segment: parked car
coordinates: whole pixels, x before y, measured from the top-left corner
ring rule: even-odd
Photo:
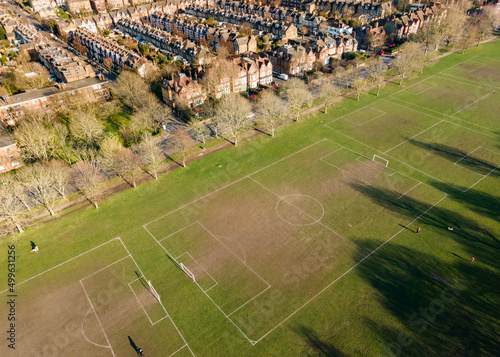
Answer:
[[[288,81],[288,75],[286,74],[279,74],[278,77],[279,78],[286,81],[287,79]]]

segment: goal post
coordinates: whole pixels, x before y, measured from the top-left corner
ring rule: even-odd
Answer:
[[[157,292],[153,285],[152,284],[150,280],[147,281],[147,282],[151,292],[157,300],[161,303],[160,296]]]
[[[377,159],[379,159],[379,161],[383,161],[384,164],[385,162],[385,166],[388,167],[389,163],[389,161],[388,160],[381,157],[375,154],[374,153],[372,160],[373,161],[377,162],[376,158]]]
[[[192,282],[196,282],[195,277],[195,275],[182,263],[180,263],[180,266],[181,268],[185,273],[187,275],[194,281]]]

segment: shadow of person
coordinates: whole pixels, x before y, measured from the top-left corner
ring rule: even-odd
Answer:
[[[134,349],[138,354],[139,349],[132,339],[130,338],[132,337],[128,336],[129,342],[132,348],[134,348]]]
[[[34,248],[35,250],[36,244],[32,241],[30,241],[32,251]]]

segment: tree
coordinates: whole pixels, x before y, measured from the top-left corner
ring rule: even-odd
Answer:
[[[423,73],[423,71],[425,67],[429,67],[437,63],[438,61],[437,55],[436,52],[427,52],[427,53],[423,55],[419,58],[418,62],[420,69],[420,73]]]
[[[320,94],[324,101],[324,113],[327,114],[328,107],[335,103],[340,95],[339,91],[337,87],[327,80],[321,84],[320,89]]]
[[[387,66],[379,57],[369,63],[366,69],[368,75],[367,79],[369,80],[371,84],[377,87],[377,97],[385,81],[385,73],[387,69]]]
[[[233,91],[234,80],[237,78],[240,72],[240,68],[232,61],[225,58],[220,58],[207,69],[204,81],[209,93],[216,98],[220,98],[223,94],[228,94]]]
[[[422,53],[422,49],[420,44],[412,42],[408,42],[401,46],[401,49],[397,58],[393,61],[393,65],[398,72],[400,80],[399,84],[401,85],[402,81],[411,73],[415,70],[418,64],[418,61]]]
[[[54,181],[52,175],[52,170],[45,164],[36,163],[33,165],[24,167],[20,174],[24,177],[24,182],[26,182],[26,186],[32,197],[46,208],[50,215],[54,215],[53,206],[57,193],[54,189]]]
[[[14,132],[13,136],[19,147],[24,160],[29,161],[35,161],[39,160],[46,161],[52,157],[57,146],[56,134],[52,127],[44,122],[42,118],[37,116],[30,117],[30,115],[25,115]]]
[[[298,122],[301,111],[308,104],[312,97],[310,92],[305,83],[301,80],[297,78],[291,78],[287,83],[285,87],[285,96],[287,100],[288,107],[290,111],[295,118]]]
[[[356,96],[358,101],[360,100],[360,96],[365,94],[368,93],[369,88],[369,84],[367,80],[363,79],[362,77],[358,77],[354,82],[352,86],[354,92]]]
[[[68,166],[59,161],[53,160],[49,164],[49,168],[52,176],[53,182],[53,187],[62,197],[62,198],[66,200],[65,192],[69,179],[69,171]]]
[[[138,156],[129,149],[124,148],[116,153],[113,158],[113,164],[112,168],[115,173],[124,180],[130,184],[131,184],[134,189],[137,187],[136,182],[139,175],[139,170],[141,166],[141,162]]]
[[[73,166],[73,180],[78,190],[82,192],[92,205],[98,210],[98,186],[102,176],[96,165],[95,161],[81,161]]]
[[[19,90],[26,91],[32,89],[41,89],[49,85],[49,73],[47,69],[42,65],[38,63],[34,62],[30,62],[20,66],[15,72],[15,80],[14,84]]]
[[[76,50],[78,52],[82,55],[85,56],[87,56],[88,50],[82,43],[79,37],[78,36],[74,36],[73,39],[73,46]]]
[[[7,191],[11,194],[29,211],[31,211],[31,209],[27,202],[27,198],[28,198],[26,190],[25,184],[22,180],[22,177],[12,172],[8,172],[1,176],[2,180],[2,186],[3,190]]]
[[[158,178],[158,169],[165,159],[165,156],[160,148],[158,141],[153,136],[149,135],[144,135],[138,148],[138,153],[146,170],[150,170],[150,172],[157,181]]]
[[[8,191],[2,190],[0,193],[0,217],[5,223],[7,227],[14,226],[19,233],[23,233],[22,223],[24,214],[24,209],[21,203],[15,195]],[[8,231],[11,231],[10,227]]]
[[[477,29],[477,47],[481,41],[489,35],[498,27],[499,23],[499,16],[496,12],[494,6],[484,6],[480,11],[473,13],[470,19],[472,23]]]
[[[446,17],[442,20],[440,24],[440,28],[444,34],[444,38],[447,42],[448,46],[452,41],[453,45],[461,36],[465,24],[466,18],[465,11],[458,6],[450,6],[447,10]]]
[[[140,101],[140,106],[131,118],[130,125],[131,129],[140,136],[144,134],[147,131],[153,133],[157,131],[159,127],[171,120],[172,116],[171,109],[163,104],[151,93],[147,93],[145,97]]]
[[[233,138],[234,145],[237,146],[239,137],[248,127],[249,123],[249,119],[248,117],[251,110],[251,106],[248,100],[237,94],[230,94],[222,99],[216,109],[216,115],[223,124],[229,131],[230,134]]]
[[[190,121],[189,126],[191,130],[194,134],[197,140],[205,144],[205,138],[208,133],[207,130],[208,129],[204,122],[198,120],[198,119],[194,119]]]
[[[139,75],[131,71],[123,71],[116,80],[116,90],[117,94],[123,98],[123,99],[131,108],[136,109],[139,107],[145,97],[146,98],[149,93],[148,85],[146,83]]]
[[[77,113],[71,120],[69,126],[71,134],[75,139],[81,142],[87,146],[97,148],[99,144],[104,138],[104,126],[101,120],[97,119],[94,112],[91,110],[86,111],[81,111]]]
[[[180,152],[182,157],[182,166],[186,169],[186,161],[187,153],[188,149],[192,146],[192,140],[186,131],[181,129],[176,129],[173,133],[171,142],[173,147],[176,152]]]
[[[250,25],[250,23],[245,21],[246,22],[241,23],[240,27],[239,28],[239,36],[242,37],[251,36],[252,34],[252,29]]]
[[[68,164],[71,165],[72,161],[71,156],[71,149],[68,147],[67,142],[69,131],[66,125],[61,123],[54,123],[53,126],[57,151],[57,155]]]
[[[429,50],[437,48],[441,42],[444,38],[443,34],[446,32],[441,32],[439,28],[440,24],[436,21],[427,21],[424,25],[418,32],[416,37],[417,41],[423,45],[424,50],[424,54],[427,54]]]
[[[474,42],[475,42],[478,37],[478,30],[476,25],[469,21],[466,25],[463,30],[460,38],[460,42],[462,47],[462,52],[460,53],[464,54],[466,49]]]
[[[266,126],[267,130],[271,133],[271,137],[275,137],[275,130],[285,122],[287,110],[285,101],[277,96],[271,91],[264,91],[260,96],[258,103],[257,110],[257,115],[261,122]]]

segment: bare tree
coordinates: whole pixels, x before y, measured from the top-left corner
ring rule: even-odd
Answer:
[[[186,160],[188,149],[192,146],[193,140],[191,139],[186,131],[181,129],[176,129],[173,133],[171,142],[175,151],[180,153],[182,157],[182,166],[186,169]]]
[[[116,80],[116,91],[119,96],[132,108],[137,109],[141,104],[144,98],[146,98],[149,93],[149,89],[147,83],[137,74],[133,72],[129,71],[123,71]]]
[[[25,211],[21,203],[14,194],[8,191],[2,190],[0,193],[0,217],[5,223],[7,227],[14,226],[20,234],[24,232],[22,226],[24,211]]]
[[[194,119],[190,121],[189,126],[196,139],[204,144],[205,144],[206,140],[206,135],[208,135],[208,129],[209,129],[203,121],[199,121],[198,119]]]
[[[130,127],[137,135],[142,136],[147,131],[154,133],[161,125],[166,123],[172,119],[172,114],[170,108],[162,104],[152,93],[148,93],[142,100],[140,106],[133,115],[130,122]]]
[[[57,146],[56,134],[52,127],[44,122],[39,118],[33,118],[25,117],[20,122],[18,126],[15,130],[13,136],[18,145],[25,160],[30,161],[42,160],[47,161],[52,157]]]
[[[232,94],[225,97],[218,105],[216,111],[216,115],[223,124],[228,130],[233,139],[234,145],[237,146],[239,137],[244,131],[248,129],[249,121],[248,117],[251,110],[251,106],[248,100],[237,94]]]
[[[31,209],[27,202],[27,191],[21,175],[18,175],[13,172],[9,172],[1,175],[2,181],[2,188],[6,191],[10,192],[15,198],[17,198],[28,211],[31,211]]]
[[[69,132],[68,128],[65,124],[59,123],[55,123],[53,126],[55,137],[56,145],[59,157],[71,166],[72,161],[71,156],[71,150],[68,146],[67,143]]]
[[[387,66],[379,57],[374,60],[370,61],[366,69],[367,70],[368,78],[371,84],[377,86],[377,97],[379,94],[380,90],[384,84],[385,80],[385,73],[387,69]]]
[[[287,110],[285,101],[277,96],[271,91],[264,91],[260,96],[257,106],[257,115],[261,122],[266,126],[267,130],[271,133],[271,137],[275,137],[275,131],[279,126],[283,124],[286,118]]]
[[[352,88],[357,99],[359,101],[361,96],[369,92],[369,82],[361,77],[358,77],[354,82],[352,86]]]
[[[423,73],[424,68],[426,67],[430,67],[437,63],[438,62],[437,53],[435,52],[427,52],[427,53],[421,56],[418,61],[418,64],[420,68],[420,73]]]
[[[417,43],[412,42],[408,42],[402,45],[398,56],[393,62],[393,64],[398,73],[400,80],[399,84],[401,85],[402,81],[417,68],[418,61],[422,53],[422,47]]]
[[[458,6],[450,6],[447,10],[446,17],[442,20],[440,24],[440,28],[444,34],[444,38],[449,46],[450,42],[454,45],[457,40],[461,38],[466,19],[466,15],[464,10]]]
[[[464,54],[466,49],[471,46],[471,44],[475,42],[478,37],[478,30],[476,25],[470,22],[468,22],[464,28],[461,35],[460,41],[462,49],[462,54]]]
[[[160,148],[159,142],[153,136],[149,135],[144,135],[140,144],[138,148],[138,153],[145,167],[153,176],[157,181],[158,177],[158,170],[160,166],[165,160],[165,156]]]
[[[305,83],[301,80],[297,78],[291,78],[287,83],[285,87],[285,95],[289,109],[297,122],[299,120],[300,114],[303,108],[307,106],[309,102],[312,98],[311,94]]]
[[[70,121],[70,131],[73,137],[83,143],[89,147],[97,147],[104,137],[104,126],[101,120],[97,119],[93,111],[81,111],[76,114]]]
[[[50,169],[53,181],[53,187],[62,197],[62,198],[66,200],[65,192],[69,179],[69,168],[65,164],[61,162],[56,160],[52,160],[49,164],[49,169]]]
[[[480,11],[473,13],[470,19],[472,23],[477,29],[477,47],[482,40],[493,33],[491,32],[498,27],[500,15],[497,14],[494,6],[484,6]]]
[[[113,164],[112,168],[115,173],[120,177],[127,182],[131,184],[134,189],[137,187],[136,181],[140,174],[141,162],[138,156],[130,150],[125,148],[119,151],[114,155],[113,160]]]
[[[439,30],[440,24],[436,21],[427,21],[424,25],[418,32],[416,37],[418,42],[422,44],[424,49],[424,54],[427,54],[429,50],[436,49],[444,38],[445,32]]]
[[[98,210],[98,196],[99,192],[98,187],[101,180],[102,176],[99,170],[96,165],[95,161],[82,161],[73,165],[73,178],[75,185],[79,191],[81,191],[93,206]]]
[[[49,73],[47,69],[42,65],[38,63],[34,62],[30,62],[23,65],[15,71],[15,86],[21,90],[26,91],[32,89],[41,89],[49,85]]]
[[[323,99],[325,107],[324,108],[324,113],[327,114],[328,107],[329,107],[335,103],[338,99],[340,95],[339,89],[334,85],[327,79],[327,80],[322,83],[320,87],[320,94]]]
[[[47,209],[50,215],[54,215],[53,206],[54,208],[54,203],[57,193],[54,189],[54,182],[51,169],[46,165],[37,163],[32,166],[24,167],[20,174],[24,176],[24,182],[26,182],[26,187],[35,199]]]
[[[223,95],[234,91],[234,81],[237,79],[241,69],[231,60],[219,57],[219,59],[212,64],[206,71],[204,78],[204,84],[213,97],[219,98]],[[225,47],[219,47],[220,49]]]

